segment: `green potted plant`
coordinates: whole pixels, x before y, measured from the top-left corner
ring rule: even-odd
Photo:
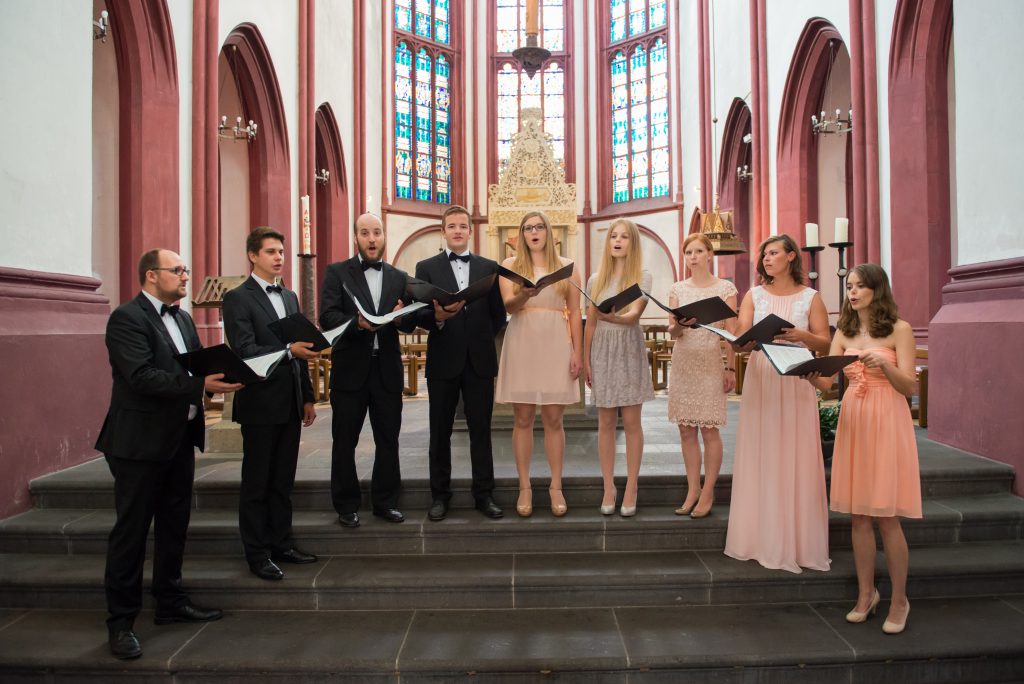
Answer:
[[[840,405],[838,402],[834,404],[825,404],[819,399],[818,405],[819,415],[819,426],[823,457],[825,462],[830,462],[833,454],[835,436],[840,410]]]

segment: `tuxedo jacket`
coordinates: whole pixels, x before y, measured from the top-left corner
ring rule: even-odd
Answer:
[[[408,277],[406,273],[386,263],[382,266],[382,284],[379,308],[375,307],[358,255],[347,260],[331,264],[326,270],[321,295],[321,310],[319,321],[322,329],[329,330],[357,317],[358,309],[343,287],[344,284],[359,300],[364,310],[380,315],[389,314],[404,296]],[[332,353],[331,389],[351,391],[361,388],[366,382],[373,350],[374,332],[361,329],[355,320],[335,342]],[[395,323],[384,325],[376,331],[378,343],[378,361],[385,389],[394,392],[401,392],[404,384],[399,336],[399,332],[410,332],[417,326],[414,316],[404,316]]]
[[[506,323],[506,312],[496,279],[488,296],[465,304],[459,314],[446,320],[439,329],[431,306],[417,312],[417,325],[429,331],[425,374],[427,378],[448,379],[459,377],[468,362],[479,376],[495,377],[499,368],[493,339]],[[450,292],[458,291],[459,287],[447,253],[443,251],[433,257],[420,261],[416,268],[416,277]],[[468,284],[472,283],[497,271],[498,263],[472,253],[470,257]]]
[[[303,404],[313,402],[313,392],[306,361],[295,358],[283,360],[264,381],[248,385],[234,394],[233,421],[243,424],[283,424],[295,415],[303,416]],[[223,315],[225,334],[229,346],[243,359],[280,350],[286,346],[267,326],[279,318],[267,293],[254,278],[250,277],[239,286],[227,292],[223,299]],[[299,312],[298,298],[292,290],[281,289],[286,315]],[[292,405],[296,408],[297,414],[292,413]]]
[[[169,461],[185,438],[194,446],[204,449],[205,429],[203,411],[204,377],[190,375],[175,358],[178,352],[161,318],[150,301],[141,292],[135,298],[113,310],[107,324],[105,338],[112,370],[113,383],[110,406],[94,448],[106,455],[126,459],[152,461]],[[182,309],[176,318],[187,350],[194,351],[202,347],[191,317]],[[198,406],[196,418],[188,421],[189,405]]]

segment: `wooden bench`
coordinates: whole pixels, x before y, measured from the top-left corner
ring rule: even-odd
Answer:
[[[411,342],[401,346],[403,366],[406,370],[407,376],[407,380],[402,392],[407,396],[416,396],[418,393],[418,376],[420,368],[425,364],[426,343]]]
[[[916,410],[912,407],[912,414],[917,418],[919,426],[924,428],[928,426],[928,366],[927,362],[928,356],[928,351],[927,347],[917,347],[915,353],[915,364],[916,376],[918,384],[918,406]],[[912,403],[912,397],[907,400]]]

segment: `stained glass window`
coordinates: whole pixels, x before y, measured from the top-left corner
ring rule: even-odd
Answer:
[[[567,15],[564,0],[541,0],[539,22],[539,43],[553,55],[532,80],[513,60],[499,59],[496,64],[497,170],[500,176],[510,161],[513,137],[519,130],[522,109],[539,108],[542,113],[543,130],[550,136],[554,159],[564,170],[566,161],[567,120],[566,115],[566,94],[568,57],[565,43]],[[497,0],[495,27],[498,53],[510,53],[526,43],[525,0]]]
[[[668,119],[668,56],[666,39],[667,11],[665,0],[609,0],[609,43],[611,47],[607,52],[611,110],[610,130],[612,151],[611,176],[611,201],[616,202],[667,196],[669,192],[670,161]]]
[[[394,109],[395,199],[408,199],[448,204],[451,200],[452,118],[451,105],[451,72],[453,55],[445,49],[451,44],[450,25],[450,0],[394,0],[394,24],[397,42],[394,53]]]

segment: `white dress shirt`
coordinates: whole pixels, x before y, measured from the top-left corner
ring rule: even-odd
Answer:
[[[168,312],[161,315],[161,310],[164,306],[164,302],[162,302],[144,290],[142,292],[154,307],[157,313],[168,332],[179,354],[183,354],[188,351],[176,317]],[[198,414],[198,408],[195,404],[190,404],[188,414],[188,420],[192,420]]]
[[[367,268],[363,273],[370,291],[373,305],[373,310],[371,313],[377,314],[379,311],[382,292],[382,279],[383,273],[382,266],[381,270],[371,268]],[[376,331],[373,340],[373,349],[377,351],[379,347]],[[357,254],[361,266],[364,261],[361,254]]]
[[[454,252],[446,247],[445,252],[456,279],[459,291],[469,286],[469,270],[470,264],[459,259],[452,260],[450,255]],[[460,257],[470,255],[470,250],[466,249],[463,253],[455,255]]]
[[[260,287],[267,295],[279,319],[285,318],[287,315],[282,293],[278,292],[269,292],[265,289],[269,286],[277,284],[268,282],[259,277],[254,272],[250,275],[257,283]]]

